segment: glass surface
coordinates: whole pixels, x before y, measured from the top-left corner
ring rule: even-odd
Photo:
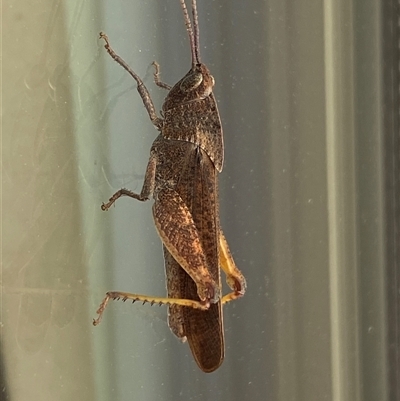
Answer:
[[[198,0],[202,60],[210,69],[216,81],[215,90],[224,130],[225,166],[219,178],[221,223],[237,264],[248,281],[246,296],[224,308],[226,355],[224,363],[215,373],[205,374],[198,369],[187,344],[180,343],[167,328],[167,307],[111,302],[99,327],[90,324],[106,291],[117,290],[164,297],[165,281],[161,244],[154,227],[150,202],[144,203],[122,198],[105,214],[99,206],[122,186],[140,193],[152,141],[157,136],[130,76],[108,56],[97,34],[106,32],[115,51],[143,78],[159,111],[166,92],[153,84],[151,61],[159,61],[162,80],[173,85],[190,69],[189,45],[178,0],[48,1],[11,0],[3,4],[2,29],[3,50],[2,93],[2,260],[0,400],[199,400],[394,401],[400,397],[399,223],[399,6],[398,2],[352,1],[299,2],[275,0]]]

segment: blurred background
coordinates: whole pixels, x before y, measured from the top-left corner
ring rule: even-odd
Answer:
[[[323,2],[276,0],[198,0],[202,60],[212,70],[225,138],[225,166],[220,178],[220,205],[222,226],[236,262],[249,282],[245,297],[224,307],[226,357],[222,367],[210,375],[199,371],[186,344],[181,344],[167,328],[165,307],[112,302],[98,328],[91,325],[97,307],[108,289],[165,296],[165,281],[161,243],[154,228],[150,201],[144,204],[123,198],[105,214],[99,206],[122,186],[140,192],[152,141],[157,137],[130,76],[108,56],[97,34],[106,31],[113,47],[144,80],[159,111],[166,93],[153,84],[151,61],[160,62],[162,80],[173,85],[190,69],[189,45],[178,0],[112,0],[8,1],[2,4],[2,69],[2,262],[0,400],[161,400],[394,401],[400,399],[400,264],[399,27],[399,0],[327,0]]]

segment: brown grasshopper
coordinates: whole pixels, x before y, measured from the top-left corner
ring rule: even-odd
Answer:
[[[160,133],[153,143],[141,193],[137,194],[125,189],[118,190],[102,208],[105,212],[120,196],[126,196],[142,201],[154,197],[153,214],[155,225],[163,243],[168,295],[166,299],[122,292],[108,292],[97,312],[99,317],[93,321],[94,326],[98,324],[110,299],[130,300],[169,305],[168,323],[173,333],[183,341],[187,339],[198,366],[205,372],[212,372],[220,366],[224,357],[224,343],[222,305],[244,295],[246,284],[244,277],[234,263],[226,240],[220,228],[218,198],[217,173],[221,172],[223,164],[223,140],[221,124],[216,102],[212,91],[214,80],[207,67],[200,62],[198,21],[196,0],[192,0],[192,24],[184,0],[180,0],[191,48],[192,66],[188,73],[173,87],[160,81],[158,64],[154,62],[155,71],[154,78],[156,85],[169,91],[162,108],[162,118],[157,116],[153,102],[147,89],[142,80],[113,50],[106,35],[102,32],[99,36],[106,41],[105,47],[110,56],[126,70],[137,82],[137,88],[151,121]],[[220,267],[225,271],[227,283],[233,292],[221,297]]]

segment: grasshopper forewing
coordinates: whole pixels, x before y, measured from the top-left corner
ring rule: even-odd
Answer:
[[[192,66],[189,72],[173,87],[160,81],[158,64],[154,62],[155,71],[154,78],[157,85],[169,91],[162,108],[162,118],[158,117],[148,91],[141,79],[112,49],[105,34],[99,34],[106,42],[105,47],[112,58],[130,73],[137,83],[137,88],[152,122],[160,133],[153,143],[141,193],[137,194],[125,189],[116,192],[101,209],[106,210],[121,196],[126,196],[142,201],[154,197],[153,214],[156,228],[163,243],[168,292],[167,299],[123,292],[108,292],[97,312],[99,317],[93,321],[94,326],[98,324],[110,299],[139,301],[169,305],[169,325],[173,333],[182,340],[187,339],[198,366],[205,372],[212,372],[220,366],[224,357],[224,343],[222,305],[243,295],[246,287],[245,279],[234,263],[227,243],[220,227],[219,216],[217,175],[223,168],[223,141],[221,124],[216,102],[212,91],[214,80],[207,67],[200,62],[198,25],[196,1],[192,0],[192,23],[190,19],[184,0],[180,0],[191,45]],[[233,291],[222,298],[221,289],[220,267],[225,271],[227,283]]]

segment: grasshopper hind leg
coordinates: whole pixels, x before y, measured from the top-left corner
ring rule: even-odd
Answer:
[[[243,275],[237,267],[234,261],[230,251],[229,246],[221,229],[220,231],[219,241],[220,259],[220,265],[226,276],[226,281],[228,285],[233,291],[222,298],[221,302],[224,304],[237,299],[243,296],[245,292],[246,288],[246,281]]]
[[[198,301],[186,299],[167,298],[161,297],[155,297],[144,295],[130,293],[117,291],[111,291],[106,293],[106,295],[96,312],[99,316],[95,319],[93,319],[93,325],[96,326],[101,322],[103,314],[110,300],[120,300],[124,301],[131,300],[133,303],[140,300],[143,304],[147,303],[160,305],[175,305],[184,306],[196,309],[206,310],[210,307],[210,303],[205,303]]]
[[[182,267],[195,283],[197,288],[197,293],[201,301],[206,302],[215,303],[219,301],[221,297],[221,290],[210,274],[207,261],[199,234],[189,209],[178,193],[173,188],[165,187],[156,194],[153,206],[153,215],[156,227],[164,245],[178,264]]]

